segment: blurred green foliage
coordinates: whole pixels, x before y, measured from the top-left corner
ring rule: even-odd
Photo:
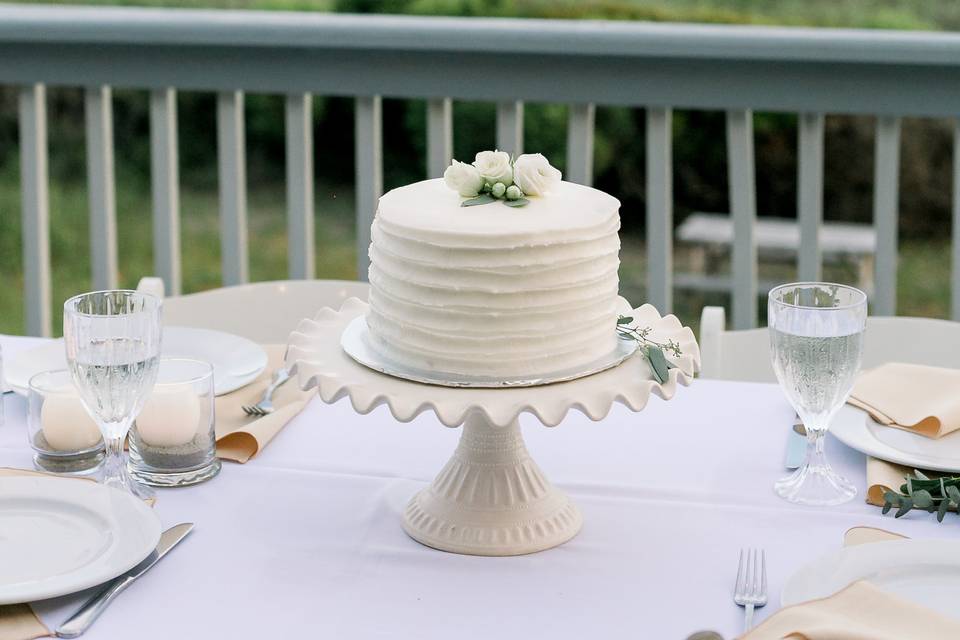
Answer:
[[[925,0],[478,0],[111,0],[71,2],[75,4],[125,4],[159,6],[542,18],[640,20],[942,30],[960,29],[960,3]],[[900,274],[923,279],[923,299],[911,302],[910,312],[943,313],[946,285],[921,271],[926,242],[940,242],[951,216],[952,122],[920,119],[904,121],[901,174],[901,230],[906,240]],[[83,103],[80,89],[49,88],[48,97],[55,301],[87,286],[89,266],[86,209]],[[219,284],[218,242],[216,232],[216,154],[215,97],[208,93],[178,93],[180,166],[183,191],[185,290],[194,290]],[[353,275],[353,247],[336,245],[352,236],[353,100],[314,96],[319,263],[320,277]],[[284,123],[282,96],[248,94],[246,101],[248,181],[250,186],[253,275],[259,279],[285,276],[283,197]],[[120,89],[113,94],[122,269],[125,285],[150,272],[149,126],[147,93]],[[674,182],[677,222],[689,211],[727,211],[725,135],[723,113],[679,110],[674,113]],[[642,230],[644,215],[644,110],[602,107],[597,109],[595,141],[595,185],[621,198],[625,235]],[[825,162],[825,214],[828,219],[870,221],[872,213],[873,118],[832,116],[827,119]],[[0,331],[16,331],[22,326],[16,89],[0,86],[0,276],[13,284],[0,293]],[[757,202],[760,215],[793,216],[796,206],[796,117],[789,114],[756,113],[754,118],[757,167]],[[390,188],[424,177],[426,107],[422,100],[384,100],[385,187]],[[543,153],[564,170],[567,105],[527,104],[525,108],[525,149]],[[494,147],[495,106],[489,103],[454,102],[455,158],[469,161],[477,150]]]

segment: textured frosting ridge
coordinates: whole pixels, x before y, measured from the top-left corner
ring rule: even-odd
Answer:
[[[422,369],[472,376],[530,377],[588,364],[615,349],[619,258],[619,201],[599,190],[564,182],[550,196],[535,198],[525,207],[516,210],[499,203],[461,208],[461,198],[440,180],[428,180],[396,189],[383,196],[371,230],[369,281],[371,288],[367,320],[374,347],[389,358]]]

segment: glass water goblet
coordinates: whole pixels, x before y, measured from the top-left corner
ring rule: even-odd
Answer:
[[[153,492],[132,479],[128,473],[124,452],[124,443],[130,427],[153,388],[157,373],[161,339],[161,301],[157,297],[134,291],[112,290],[82,294],[69,299],[64,306],[64,337],[68,367],[85,409],[98,425],[105,443],[105,458],[102,468],[102,483],[148,498]]]
[[[856,486],[832,469],[826,458],[824,440],[831,418],[847,400],[860,367],[867,314],[867,298],[863,292],[853,287],[829,283],[808,282],[782,285],[770,291],[768,301],[768,320],[773,368],[780,385],[805,427],[808,442],[805,461],[793,474],[774,483],[775,493],[793,503],[824,506],[840,504],[851,500],[857,493]]]

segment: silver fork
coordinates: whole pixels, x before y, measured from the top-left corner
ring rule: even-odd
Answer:
[[[734,600],[737,605],[745,607],[745,620],[744,631],[749,631],[753,625],[754,608],[763,607],[767,601],[767,582],[764,549],[741,549],[734,595]]]
[[[272,400],[272,397],[275,391],[290,378],[290,372],[285,366],[275,370],[271,383],[265,391],[260,401],[254,405],[243,405],[242,409],[248,416],[264,416],[271,413],[275,410]]]

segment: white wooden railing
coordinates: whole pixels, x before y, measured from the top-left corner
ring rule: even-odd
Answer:
[[[822,221],[824,113],[876,114],[874,221],[878,235],[873,312],[888,316],[896,311],[897,217],[900,122],[901,116],[958,116],[960,109],[960,35],[949,34],[583,21],[551,21],[0,5],[0,84],[19,85],[23,208],[23,249],[27,327],[31,334],[49,334],[51,313],[45,85],[86,86],[86,125],[94,287],[115,286],[117,269],[110,87],[150,90],[154,250],[157,272],[176,293],[181,281],[175,90],[217,91],[221,240],[224,284],[244,283],[248,270],[243,104],[245,91],[286,94],[289,273],[294,278],[310,277],[314,272],[311,94],[355,97],[358,273],[365,274],[369,227],[382,187],[381,96],[427,99],[427,175],[438,176],[452,155],[452,99],[485,100],[497,102],[497,146],[514,153],[523,149],[523,101],[569,103],[567,178],[591,183],[595,104],[646,106],[648,299],[663,310],[672,306],[672,240],[671,115],[673,107],[726,111],[730,202],[734,221],[732,314],[734,327],[747,328],[757,323],[757,259],[753,231],[756,217],[752,109],[799,113],[798,216],[801,230],[799,278],[816,279],[820,272],[819,228]],[[960,162],[954,163],[952,316],[960,319]],[[960,125],[954,130],[955,157],[960,153]]]

